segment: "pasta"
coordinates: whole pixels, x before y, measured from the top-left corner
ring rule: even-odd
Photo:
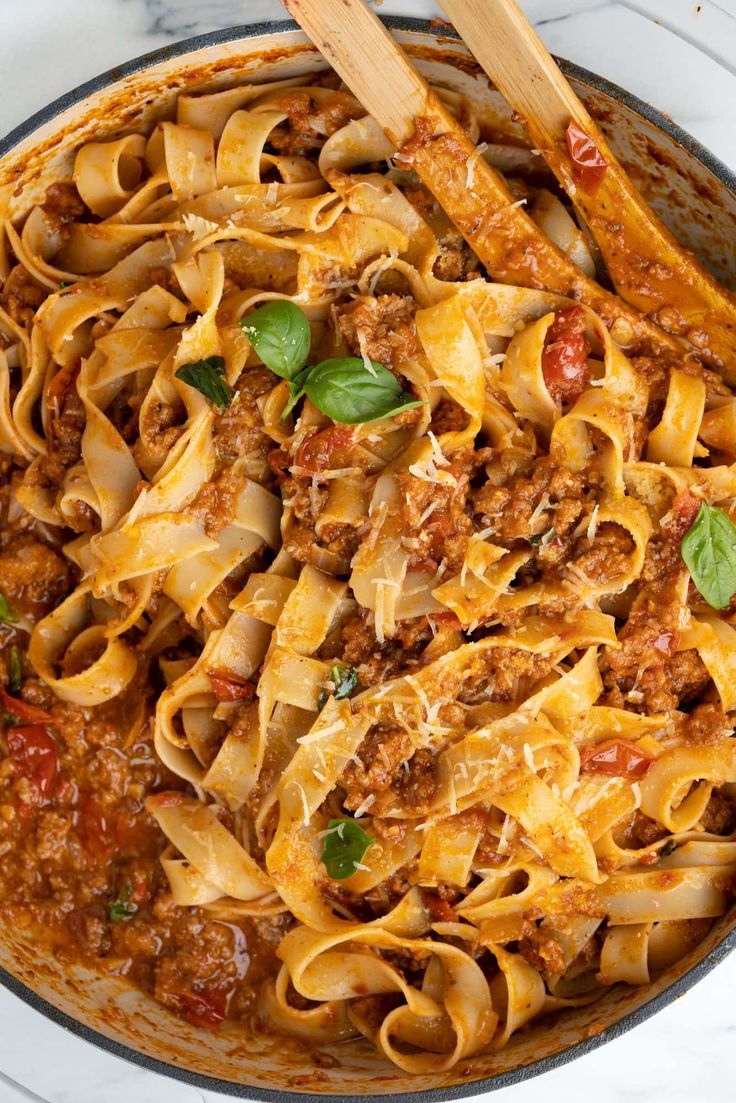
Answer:
[[[6,522],[1,540],[3,905],[35,920],[88,962],[106,957],[170,1008],[202,1028],[254,1015],[263,1027],[326,1045],[363,1036],[402,1071],[432,1074],[506,1042],[534,1018],[599,998],[612,984],[643,984],[686,952],[728,908],[736,881],[735,401],[723,378],[649,320],[618,330],[601,289],[602,314],[560,293],[577,273],[595,303],[595,261],[562,196],[525,181],[531,154],[483,135],[464,97],[439,88],[438,110],[456,115],[471,135],[456,164],[473,220],[476,175],[493,166],[514,215],[507,240],[502,208],[466,234],[511,273],[514,241],[544,241],[541,287],[494,282],[415,172],[430,157],[420,134],[398,151],[332,75],[179,96],[176,115],[148,133],[86,144],[77,152],[72,181],[58,182],[20,224],[5,220],[0,323],[0,442]],[[20,875],[29,853],[38,875]]]

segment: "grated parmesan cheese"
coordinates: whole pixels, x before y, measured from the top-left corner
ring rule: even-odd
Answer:
[[[195,242],[205,239],[213,233],[219,232],[221,228],[219,224],[194,213],[188,212],[182,216],[182,223],[187,231],[191,233]]]
[[[338,720],[331,724],[326,726],[315,732],[310,732],[298,738],[296,742],[302,745],[308,745],[320,741],[326,737],[332,735],[339,733],[345,730],[345,720]]]
[[[311,816],[309,809],[309,806],[306,794],[301,784],[295,781],[291,783],[298,789],[301,798],[304,816],[304,826],[309,827]]]
[[[586,536],[588,541],[592,543],[596,534],[598,521],[599,505],[596,504],[592,512],[588,526]]]
[[[525,742],[522,747],[524,759],[526,764],[532,772],[536,772],[536,767],[532,750],[528,742]]]
[[[504,854],[508,852],[509,848],[508,832],[510,821],[510,816],[506,814],[502,827],[497,850],[498,854]]]
[[[366,371],[374,377],[376,378],[377,374],[367,350],[367,338],[365,332],[358,329],[357,334],[359,348]]]
[[[375,802],[375,795],[371,793],[365,799],[353,813],[354,819],[362,818]]]
[[[468,158],[466,164],[466,179],[465,183],[467,188],[472,188],[474,181],[475,166],[484,153],[488,148],[487,142],[481,142],[473,151]]]
[[[432,501],[429,505],[424,511],[420,517],[418,521],[418,525],[421,526],[425,522],[438,506],[440,504],[436,501]]]

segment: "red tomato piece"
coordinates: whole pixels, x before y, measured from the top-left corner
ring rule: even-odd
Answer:
[[[575,121],[571,121],[566,130],[566,140],[568,152],[572,162],[572,176],[574,183],[589,195],[594,195],[605,175],[608,166],[594,141]]]
[[[240,682],[222,673],[207,672],[217,701],[224,702],[251,700],[255,695],[255,686],[250,682]]]
[[[601,773],[611,776],[628,778],[634,780],[643,778],[655,760],[644,753],[631,741],[624,739],[612,739],[604,742],[584,747],[581,752],[581,773]]]
[[[180,1012],[183,1018],[194,1025],[207,1029],[215,1029],[226,1019],[227,997],[227,990],[220,988],[212,988],[205,993],[186,990],[177,994]]]
[[[590,373],[587,361],[590,350],[584,327],[585,316],[581,307],[574,306],[557,312],[554,320],[547,332],[542,357],[542,370],[545,383],[552,399],[557,403],[574,403],[588,386],[590,379]]]
[[[432,923],[443,922],[459,922],[459,917],[449,902],[437,894],[430,891],[424,890],[422,893],[422,900]]]
[[[287,477],[290,464],[290,458],[287,452],[279,448],[272,451],[268,454],[267,461],[272,470],[275,474],[280,482]]]
[[[11,696],[0,683],[0,709],[14,718],[31,725],[43,725],[51,723],[53,719],[49,713],[18,698]]]
[[[99,860],[106,860],[116,848],[117,836],[114,814],[105,809],[93,796],[88,795],[80,803],[78,811],[77,833],[84,849],[91,856]]]
[[[305,439],[298,448],[294,466],[301,468],[307,473],[317,475],[328,469],[335,454],[346,450],[354,443],[354,431],[350,426],[340,425],[334,425]]]
[[[29,778],[42,795],[51,794],[58,771],[58,760],[55,742],[44,728],[36,726],[17,726],[8,730],[6,737],[7,746],[10,754],[24,775]]]

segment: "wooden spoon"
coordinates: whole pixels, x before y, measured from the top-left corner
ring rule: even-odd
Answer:
[[[530,137],[588,224],[599,247],[616,290],[625,301],[651,317],[668,330],[686,337],[700,355],[721,369],[728,380],[736,380],[736,300],[674,238],[636,190],[593,119],[582,104],[514,0],[441,0],[442,6],[471,51],[510,105],[524,118]],[[597,185],[584,187],[567,147],[566,131],[573,122],[594,142],[607,167]]]
[[[602,317],[619,344],[640,353],[682,358],[687,348],[680,338],[670,335],[584,274],[557,246],[550,242],[516,202],[504,179],[479,154],[466,133],[412,65],[375,13],[361,0],[282,0],[286,8],[397,148],[399,164],[414,169],[476,253],[493,279],[506,283],[547,290],[585,303]]]

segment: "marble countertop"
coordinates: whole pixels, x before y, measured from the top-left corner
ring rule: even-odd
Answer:
[[[736,0],[549,0],[522,0],[550,49],[615,81],[673,117],[732,168],[736,168]],[[170,42],[219,28],[283,16],[278,0],[0,0],[0,133],[4,133],[57,96],[111,66]],[[593,1098],[598,1103],[732,1103],[736,1092],[736,1018],[734,1008],[736,957],[727,961],[688,994],[632,1032],[572,1064],[490,1098],[517,1103],[536,1103],[542,1092],[551,1103],[578,1103]],[[0,988],[0,1103],[190,1103],[213,1103],[226,1097],[189,1087],[130,1066],[67,1033]],[[432,0],[384,0],[380,12],[423,16],[440,14]]]

